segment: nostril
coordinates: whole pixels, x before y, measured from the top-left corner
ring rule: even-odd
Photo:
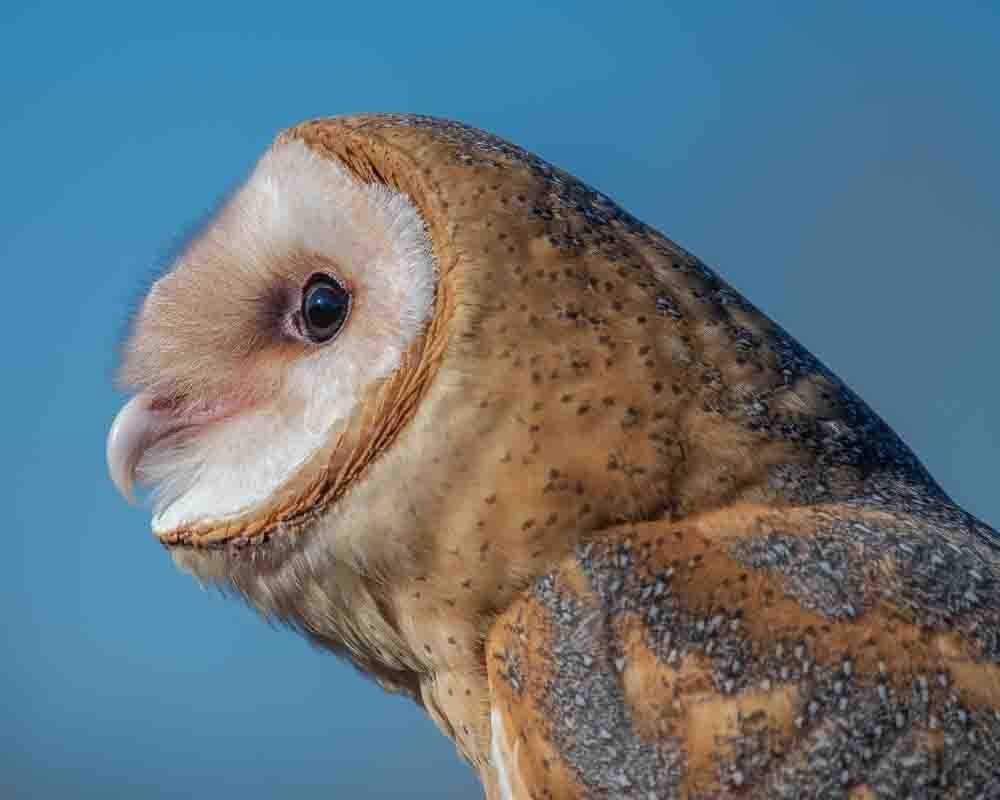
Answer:
[[[185,396],[178,394],[175,395],[161,396],[156,396],[152,398],[149,404],[149,408],[155,411],[169,413],[175,413],[185,406]]]
[[[255,399],[247,394],[229,390],[218,390],[202,398],[182,393],[155,395],[149,400],[148,407],[151,412],[175,419],[178,423],[189,424],[202,424],[232,416],[255,405]]]

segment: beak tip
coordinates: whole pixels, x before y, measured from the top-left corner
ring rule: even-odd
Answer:
[[[118,491],[124,498],[128,504],[132,506],[136,505],[136,498],[133,490],[134,488],[134,482],[130,479],[126,479],[121,481],[114,481],[116,487]]]
[[[147,409],[148,401],[140,395],[131,399],[117,416],[112,424],[108,434],[106,448],[106,458],[110,478],[117,489],[130,504],[135,504],[134,487],[136,467],[149,439],[151,426],[151,419]]]
[[[134,504],[135,500],[133,489],[134,480],[133,475],[134,470],[132,466],[122,460],[120,454],[109,436],[109,443],[107,456],[109,476],[118,493],[122,495],[129,504]]]

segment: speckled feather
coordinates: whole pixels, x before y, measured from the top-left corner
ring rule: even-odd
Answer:
[[[409,195],[427,221],[440,276],[434,325],[414,351],[411,368],[423,378],[388,435],[367,446],[364,468],[317,494],[307,513],[274,518],[252,544],[236,534],[210,547],[174,547],[177,560],[198,575],[230,585],[261,610],[349,657],[386,686],[417,698],[480,773],[489,798],[501,798],[490,737],[514,797],[996,797],[1000,795],[1000,554],[994,531],[953,505],[899,438],[839,380],[700,261],[581,182],[512,144],[459,124],[418,116],[368,115],[307,123],[284,133],[341,162],[362,181],[384,183]],[[363,564],[345,557],[343,542],[366,541]],[[491,708],[503,731],[491,731]]]

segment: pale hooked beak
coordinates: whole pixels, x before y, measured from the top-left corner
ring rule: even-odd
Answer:
[[[141,393],[133,397],[121,410],[116,417],[108,434],[106,452],[110,476],[116,487],[130,502],[134,501],[132,490],[137,467],[145,452],[155,443],[179,427],[179,421],[171,414],[154,408],[152,395]]]

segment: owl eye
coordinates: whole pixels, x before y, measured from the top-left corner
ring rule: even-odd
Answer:
[[[337,281],[326,275],[314,275],[309,281],[304,289],[301,310],[303,332],[309,340],[315,343],[322,343],[330,340],[341,330],[349,314],[351,306],[351,294]]]

